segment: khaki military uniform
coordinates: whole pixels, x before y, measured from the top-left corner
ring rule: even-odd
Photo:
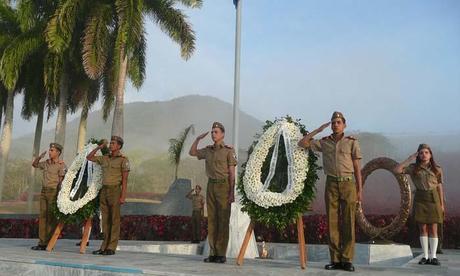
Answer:
[[[442,184],[442,171],[440,167],[437,167],[441,174],[437,177],[430,167],[421,166],[417,172],[416,168],[416,164],[411,164],[403,170],[403,173],[410,175],[413,183],[416,188],[414,202],[415,222],[425,224],[443,223],[443,217],[440,196],[437,189],[438,185]]]
[[[229,234],[230,205],[228,203],[228,195],[230,190],[229,177],[229,166],[236,166],[237,162],[234,149],[225,145],[224,143],[211,145],[199,150],[197,156],[199,160],[206,159],[206,173],[209,178],[207,188],[206,201],[208,217],[208,238],[210,249],[210,256],[226,256]]]
[[[57,224],[57,220],[52,213],[51,207],[55,204],[57,197],[59,179],[64,177],[66,170],[66,166],[64,162],[54,162],[49,159],[38,163],[37,168],[43,171],[42,186],[40,197],[39,231],[39,246],[46,246],[51,238]]]
[[[325,200],[329,231],[329,245],[330,257],[332,262],[352,262],[354,256],[355,238],[355,219],[357,194],[355,181],[353,175],[354,173],[353,160],[363,159],[361,153],[358,140],[351,136],[345,136],[336,142],[331,135],[318,140],[311,140],[309,145],[312,150],[322,152],[323,166],[323,170],[327,176],[325,194]],[[339,215],[342,219],[342,225],[339,225]]]
[[[192,194],[193,195],[189,195],[186,197],[192,200],[192,218],[191,222],[192,226],[192,241],[200,241],[201,239],[201,223],[203,215],[203,212],[204,198],[202,195]]]
[[[122,173],[130,171],[129,160],[124,155],[119,154],[115,156],[96,156],[94,162],[98,163],[102,168],[103,186],[100,193],[100,208],[102,215],[102,227],[104,234],[104,240],[101,246],[100,250],[111,250],[115,251],[117,247],[120,233],[120,205],[119,200],[121,195]]]

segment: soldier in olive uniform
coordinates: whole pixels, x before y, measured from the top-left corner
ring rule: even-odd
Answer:
[[[346,121],[342,113],[338,112],[334,112],[330,122],[323,124],[321,127],[306,135],[298,142],[299,146],[311,149],[315,151],[322,152],[323,166],[324,171],[327,176],[325,194],[325,200],[329,231],[329,247],[331,263],[324,267],[329,270],[336,269],[343,269],[347,271],[355,271],[352,261],[354,256],[355,238],[355,215],[357,202],[361,202],[362,196],[362,182],[360,161],[362,158],[358,140],[351,136],[345,136],[344,131],[346,125]],[[319,133],[329,126],[331,124],[332,134],[319,140],[314,140],[312,137]],[[342,225],[339,225],[339,215],[343,218]]]
[[[39,241],[38,245],[30,248],[34,250],[45,250],[48,243],[57,224],[56,218],[53,216],[51,208],[56,201],[59,187],[64,177],[66,170],[65,162],[59,159],[59,158],[64,147],[56,143],[51,143],[48,151],[49,159],[39,162],[45,156],[46,152],[44,152],[33,161],[32,166],[43,171],[42,188],[40,198],[39,230]]]
[[[201,134],[192,145],[189,154],[196,157],[200,160],[205,159],[206,163],[206,173],[209,178],[207,188],[206,203],[208,215],[208,238],[210,249],[210,254],[208,258],[204,259],[205,262],[225,263],[229,236],[229,231],[230,207],[234,199],[235,167],[237,163],[235,152],[233,147],[224,144],[225,128],[221,123],[215,122],[212,126],[211,134],[214,144],[201,149],[197,149],[199,141],[206,136],[208,132]]]
[[[419,226],[420,234],[420,241],[424,255],[418,264],[426,264],[441,265],[436,256],[438,241],[438,232],[437,225],[442,223],[445,209],[443,190],[443,175],[441,167],[438,166],[434,160],[431,148],[426,144],[420,144],[417,151],[404,161],[395,167],[394,172],[397,173],[409,174],[416,188],[414,202],[415,220]],[[431,250],[429,257],[428,253],[428,246]],[[416,163],[408,164],[415,160]]]
[[[120,233],[120,205],[125,203],[128,176],[130,169],[128,158],[122,155],[120,151],[124,143],[122,138],[118,136],[112,136],[109,146],[110,154],[103,156],[95,156],[96,152],[106,146],[106,142],[100,145],[87,155],[87,159],[100,165],[102,169],[103,186],[99,194],[100,202],[100,207],[102,215],[102,229],[104,229],[104,239],[99,250],[93,251],[94,255],[114,255],[117,247]]]
[[[192,218],[191,222],[192,226],[192,243],[199,243],[201,239],[201,223],[204,211],[204,197],[200,194],[201,192],[201,187],[200,185],[196,185],[194,190],[193,188],[186,196],[186,198],[192,200]]]

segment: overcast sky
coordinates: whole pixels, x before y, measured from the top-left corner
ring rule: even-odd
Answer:
[[[372,1],[242,0],[243,4],[241,83],[241,109],[259,119],[264,120],[289,114],[302,119],[309,129],[329,120],[333,110],[341,110],[347,118],[349,127],[356,130],[390,133],[441,133],[460,132],[460,1],[451,0],[411,1],[390,0]],[[126,97],[126,102],[167,100],[177,97],[192,94],[211,95],[232,103],[233,91],[234,38],[235,11],[231,0],[205,0],[201,10],[186,10],[197,36],[196,52],[189,61],[181,61],[178,47],[151,22],[147,24],[148,39],[147,76],[143,87],[138,92],[128,86]],[[16,135],[31,131],[26,129],[29,124],[17,122]]]

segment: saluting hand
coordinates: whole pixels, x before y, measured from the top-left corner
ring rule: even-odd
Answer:
[[[418,155],[418,152],[413,153],[415,154],[410,155],[408,159],[411,160],[411,161],[416,159]]]
[[[331,122],[326,122],[328,123],[325,123],[318,128],[318,131],[321,132],[325,129],[330,126]]]
[[[100,149],[101,149],[107,146],[108,142],[106,139],[104,139],[100,142],[103,142],[97,147]]]
[[[207,136],[207,135],[209,132],[210,131],[203,133],[197,137],[197,140],[200,140]]]

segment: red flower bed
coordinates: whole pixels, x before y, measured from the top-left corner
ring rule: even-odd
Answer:
[[[126,240],[148,240],[171,241],[187,241],[191,240],[191,218],[186,216],[123,216],[121,222],[121,239]],[[38,238],[38,219],[0,219],[0,238]],[[326,244],[328,240],[328,229],[325,215],[311,215],[304,217],[304,230],[307,243],[314,244]],[[282,231],[262,225],[256,224],[255,232],[258,241],[276,242],[297,243],[297,235],[296,226],[292,225]],[[459,248],[460,246],[460,227],[460,217],[449,217],[445,220],[444,227],[444,241],[443,248]],[[393,237],[393,241],[414,246],[419,246],[418,241],[418,231],[416,225],[409,221],[397,236]],[[66,225],[63,230],[61,236],[63,238],[68,238],[77,239],[81,238],[81,225]],[[394,216],[390,215],[375,215],[366,217],[376,226],[388,225]],[[356,230],[356,241],[366,243],[369,239],[357,225]],[[92,240],[100,236],[99,223],[99,219],[93,219]],[[202,238],[205,239],[207,232],[207,223],[204,219],[202,222]]]

